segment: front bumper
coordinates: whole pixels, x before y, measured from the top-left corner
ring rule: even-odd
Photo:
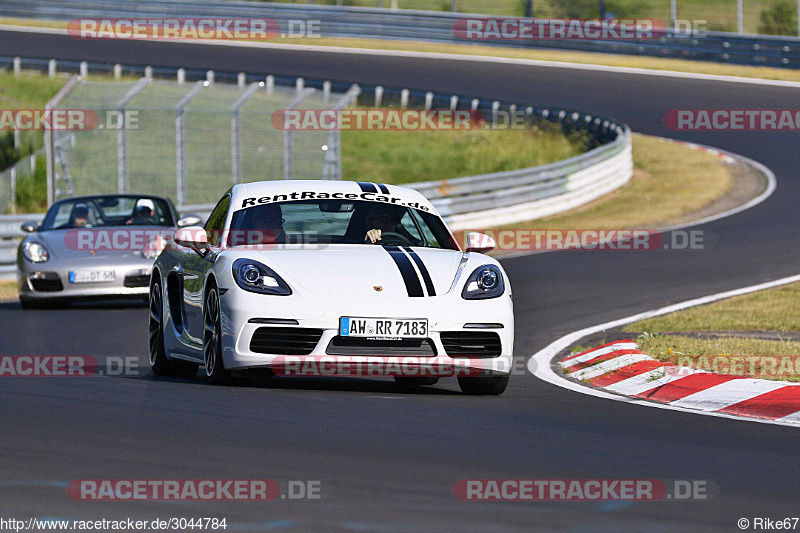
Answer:
[[[18,261],[17,274],[20,300],[28,301],[57,300],[75,300],[79,299],[140,297],[147,296],[149,292],[149,280],[152,267],[152,260],[132,256],[130,260],[96,263],[91,261],[81,262],[50,261],[43,263],[34,263],[24,260]],[[106,282],[76,283],[70,282],[70,271],[94,270],[115,271],[115,280]]]
[[[485,374],[509,374],[512,368],[514,333],[513,307],[509,294],[491,300],[469,301],[462,299],[459,294],[448,294],[436,297],[410,299],[318,296],[313,298],[297,294],[285,297],[254,294],[235,287],[224,293],[220,299],[223,313],[222,340],[223,358],[226,369],[241,369],[261,367],[280,366],[290,361],[314,359],[318,361],[339,362],[353,362],[353,358],[385,363],[389,357],[401,357],[408,367],[452,364],[456,368],[470,367],[471,376],[479,369]],[[336,355],[328,353],[329,343],[339,335],[339,318],[346,317],[427,318],[429,327],[428,337],[435,353],[427,355],[406,355],[400,350],[395,353],[383,349],[373,355],[360,349],[351,355],[342,355],[341,348]],[[319,340],[309,352],[298,358],[291,355],[258,353],[251,350],[251,340],[258,329],[268,327],[312,329],[322,330]],[[499,354],[454,354],[451,344],[450,354],[442,341],[442,332],[493,332],[500,340]],[[252,323],[252,319],[276,319],[297,321],[295,325]],[[502,327],[464,328],[466,324],[490,324]]]

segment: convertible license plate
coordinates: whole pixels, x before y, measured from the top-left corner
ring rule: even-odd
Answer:
[[[402,319],[376,318],[342,317],[340,321],[340,336],[363,337],[381,339],[418,338],[426,338],[428,334],[428,324],[427,319]]]
[[[111,270],[90,270],[88,271],[70,271],[69,278],[70,283],[89,283],[110,282],[115,280],[115,271]]]

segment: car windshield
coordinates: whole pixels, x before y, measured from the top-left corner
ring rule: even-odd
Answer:
[[[98,196],[75,198],[61,201],[53,205],[48,212],[42,224],[42,230],[66,229],[88,227],[131,226],[131,225],[174,226],[174,222],[168,202],[162,198],[127,196]]]
[[[316,243],[372,244],[381,244],[449,249],[458,249],[441,219],[436,215],[417,209],[379,202],[361,201],[304,200],[258,205],[239,210],[233,214],[228,237],[228,245]]]

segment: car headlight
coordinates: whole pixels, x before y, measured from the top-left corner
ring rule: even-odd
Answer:
[[[239,259],[233,262],[233,276],[236,281],[238,286],[245,290],[264,294],[279,295],[291,295],[292,291],[283,279],[270,269],[259,262],[248,259]]]
[[[470,276],[467,281],[462,292],[463,299],[486,299],[495,298],[501,296],[505,290],[503,277],[499,268],[493,265],[483,265],[475,270]]]
[[[49,253],[45,246],[40,243],[33,241],[29,241],[24,244],[22,251],[25,258],[30,261],[36,263],[40,263],[48,261],[49,257]]]

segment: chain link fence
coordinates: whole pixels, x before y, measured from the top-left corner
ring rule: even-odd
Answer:
[[[81,80],[51,108],[82,111],[86,129],[50,131],[53,165],[51,184],[53,200],[75,195],[109,193],[151,193],[171,198],[179,206],[212,203],[233,184],[273,179],[341,179],[338,133],[315,130],[286,131],[273,125],[273,113],[290,108],[319,109],[351,106],[358,94],[357,87],[343,94],[310,88],[277,86],[269,80],[251,83],[227,84],[204,80],[190,84],[144,78],[122,82],[92,82]]]

